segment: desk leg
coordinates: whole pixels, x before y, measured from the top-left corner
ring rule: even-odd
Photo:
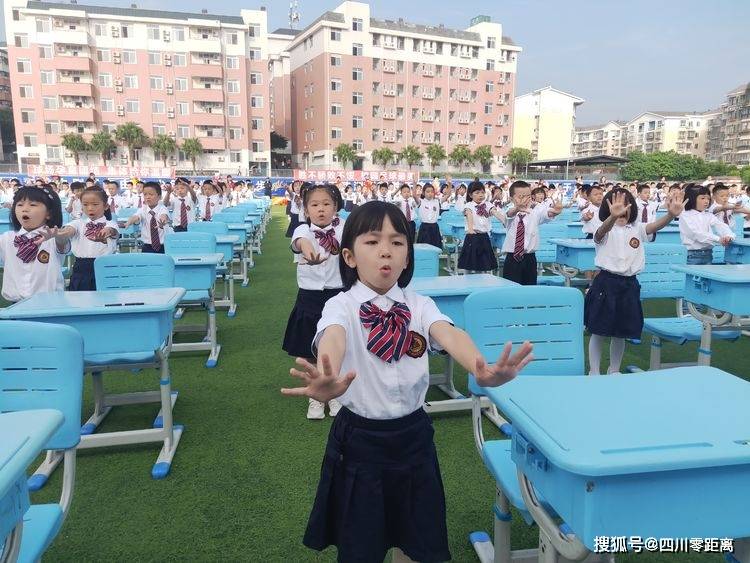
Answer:
[[[711,352],[712,330],[712,325],[706,321],[702,322],[703,327],[700,344],[698,351],[698,365],[702,365],[709,366],[711,362]]]
[[[152,477],[155,479],[164,479],[169,473],[171,468],[171,464],[181,437],[184,427],[180,425],[175,427],[173,423],[173,418],[171,398],[171,379],[168,360],[160,351],[158,354],[160,358],[160,390],[162,407],[163,427],[164,437],[162,449],[152,469]]]
[[[23,527],[23,519],[21,519],[13,530],[6,539],[4,547],[2,551],[0,551],[0,563],[14,563],[17,561],[20,551]]]
[[[217,337],[216,312],[213,294],[213,290],[211,290],[211,298],[208,307],[208,339],[211,345],[211,349],[209,357],[206,363],[206,368],[212,368],[217,366],[219,354],[221,350],[221,346],[218,344]]]
[[[233,318],[236,314],[237,304],[236,306],[235,298],[234,279],[231,273],[225,279],[225,288],[228,279],[228,289],[229,299],[230,305],[227,314],[228,317]]]
[[[94,412],[85,424],[81,427],[81,435],[89,435],[94,433],[97,428],[110,412],[112,407],[106,405],[102,374],[101,372],[92,372],[92,383],[95,405]]]

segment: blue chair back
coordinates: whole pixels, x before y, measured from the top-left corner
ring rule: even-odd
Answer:
[[[79,332],[69,326],[21,321],[3,321],[0,325],[0,412],[7,412],[38,409],[54,409],[60,411],[64,418],[63,424],[45,445],[46,449],[60,450],[73,448],[80,442],[81,408],[83,388],[83,341]]]
[[[0,207],[0,221],[10,221],[10,208]]]
[[[506,342],[512,340],[514,348],[527,340],[533,344],[533,360],[523,371],[523,375],[584,375],[583,295],[578,289],[561,287],[529,286],[492,288],[471,294],[465,299],[464,306],[465,329],[488,362],[496,362]]]
[[[121,208],[117,207],[116,218],[127,219],[136,213],[140,210],[135,207],[127,207]]]
[[[165,252],[169,255],[203,255],[216,253],[216,235],[208,232],[198,232],[194,231],[172,233],[168,233],[165,238]]]
[[[216,235],[225,235],[230,233],[226,223],[222,222],[207,222],[203,221],[199,222],[196,221],[188,224],[188,232],[195,232],[212,233]]]
[[[414,244],[414,268],[413,277],[417,278],[422,277],[433,277],[439,275],[439,258],[441,251],[440,249],[431,245],[430,244]]]
[[[636,276],[641,286],[641,299],[670,298],[679,298],[684,296],[685,275],[681,272],[674,271],[671,266],[677,264],[686,264],[687,252],[684,246],[680,244],[667,244],[654,243],[645,245],[646,263],[645,270]]]
[[[98,257],[94,263],[95,275],[97,290],[117,290],[163,288],[174,287],[174,262],[172,258],[161,254],[141,253],[129,253],[127,254],[115,254]]]

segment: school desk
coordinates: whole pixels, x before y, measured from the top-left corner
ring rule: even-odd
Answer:
[[[171,378],[168,362],[170,338],[175,308],[185,294],[184,288],[40,293],[0,310],[0,319],[16,319],[69,325],[78,330],[83,337],[85,370],[93,373],[95,412],[83,426],[79,449],[157,442],[163,445],[152,471],[153,478],[164,478],[168,473],[183,430],[182,426],[173,424],[172,411],[176,396],[171,391]],[[92,434],[114,406],[141,403],[160,403],[163,427]],[[157,372],[159,391],[110,395],[105,395],[101,375],[101,371],[152,368],[156,365],[160,368]],[[49,475],[63,458],[51,455],[39,471]]]
[[[592,239],[570,238],[555,238],[550,241],[555,244],[556,248],[555,257],[555,263],[549,267],[556,274],[562,275],[565,279],[565,286],[570,287],[573,279],[581,272],[588,271],[592,271],[597,269],[594,264],[595,256],[595,244]]]
[[[63,415],[60,411],[44,409],[4,413],[0,413],[0,561],[16,561],[19,553],[23,528],[23,518],[30,505],[27,483],[26,471],[48,441],[63,422]]]
[[[581,554],[594,549],[596,536],[656,538],[750,538],[750,520],[746,517],[750,496],[750,410],[750,383],[713,367],[698,366],[622,375],[521,377],[503,386],[486,390],[489,397],[513,422],[511,456],[517,468],[519,483],[527,507],[540,527],[540,546],[560,552],[560,548]],[[543,506],[535,502],[538,494],[567,524],[562,534]]]

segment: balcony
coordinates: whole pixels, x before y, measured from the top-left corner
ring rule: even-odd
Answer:
[[[396,65],[394,64],[390,64],[384,63],[382,67],[382,71],[386,73],[395,73],[396,71]]]
[[[187,47],[190,52],[209,53],[221,53],[221,42],[218,33],[215,35],[210,34],[206,36],[198,34],[191,34],[189,39],[187,42]]]
[[[58,95],[69,96],[94,97],[93,84],[89,82],[66,82],[61,81],[56,84],[49,86],[54,86],[54,93]]]
[[[198,131],[196,136],[200,141],[203,148],[207,150],[222,150],[226,148],[226,144],[224,136],[207,136],[204,132]]]
[[[73,30],[63,27],[58,27],[54,26],[50,36],[52,42],[56,43],[72,45],[88,45],[93,40],[87,31],[79,29]]]
[[[91,60],[87,54],[71,55],[73,54],[67,52],[63,54],[55,54],[54,60],[56,64],[54,65],[61,70],[71,70],[91,72]]]
[[[422,98],[430,100],[435,99],[435,94],[434,92],[426,91],[422,93]]]
[[[193,61],[190,71],[192,77],[223,78],[223,66],[219,63],[206,63],[202,60],[198,61]]]
[[[215,126],[224,126],[225,122],[225,117],[223,113],[213,112],[204,112],[194,111],[194,120],[198,125]]]
[[[95,111],[93,107],[62,107],[57,110],[50,110],[45,113],[45,118],[47,113],[48,113],[52,119],[61,121],[76,122],[95,122]]]
[[[220,86],[214,87],[206,87],[202,85],[198,86],[194,85],[193,94],[194,99],[199,101],[218,102],[224,102],[224,93]]]

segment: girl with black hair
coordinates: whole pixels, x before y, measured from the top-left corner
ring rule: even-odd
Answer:
[[[458,268],[471,272],[483,272],[497,269],[497,260],[488,234],[491,229],[490,217],[494,216],[501,221],[505,221],[505,214],[499,209],[485,202],[486,193],[484,185],[478,181],[472,181],[466,194],[469,200],[464,209],[466,232],[458,262]]]
[[[679,224],[680,233],[682,244],[687,248],[687,264],[704,265],[711,264],[713,260],[713,246],[719,244],[727,246],[734,240],[735,235],[731,228],[709,211],[711,200],[711,190],[706,186],[691,184],[685,187],[685,212],[681,214]]]
[[[294,180],[288,193],[289,200],[288,210],[288,214],[290,218],[290,222],[285,235],[288,238],[290,238],[302,221],[300,219],[300,212],[303,207],[301,192],[303,184],[300,180]]]
[[[62,209],[59,197],[49,186],[44,185],[40,187],[28,186],[19,188],[15,193],[10,214],[13,230],[0,235],[0,258],[4,264],[2,295],[7,301],[16,302],[41,292],[64,291],[64,280],[62,274],[62,262],[69,249],[67,239],[58,236],[58,230],[62,223]]]

